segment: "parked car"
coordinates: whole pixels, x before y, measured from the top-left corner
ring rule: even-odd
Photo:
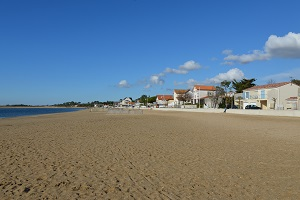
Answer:
[[[245,109],[260,109],[262,108],[255,105],[246,105]]]

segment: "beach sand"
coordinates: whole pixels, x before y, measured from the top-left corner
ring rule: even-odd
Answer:
[[[0,120],[0,199],[300,199],[300,118],[237,115],[225,113],[200,113],[145,110],[143,115],[128,115],[108,114],[104,111],[98,112],[91,112],[86,110],[71,113],[55,114],[32,117],[23,117]]]

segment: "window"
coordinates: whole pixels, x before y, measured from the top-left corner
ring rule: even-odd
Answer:
[[[265,90],[261,90],[261,99],[265,99]]]
[[[249,99],[250,95],[250,93],[249,92],[245,92],[243,93],[244,99]]]

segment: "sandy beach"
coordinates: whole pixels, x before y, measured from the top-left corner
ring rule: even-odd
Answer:
[[[0,199],[300,199],[300,118],[239,115],[223,113],[164,112],[153,110],[145,110],[143,115],[113,114],[108,114],[104,111],[98,112],[91,112],[85,110],[77,112],[5,119],[0,119]]]

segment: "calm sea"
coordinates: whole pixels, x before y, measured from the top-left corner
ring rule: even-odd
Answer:
[[[0,118],[9,118],[23,116],[28,116],[46,114],[56,113],[71,112],[78,111],[83,109],[85,108],[0,108]]]

